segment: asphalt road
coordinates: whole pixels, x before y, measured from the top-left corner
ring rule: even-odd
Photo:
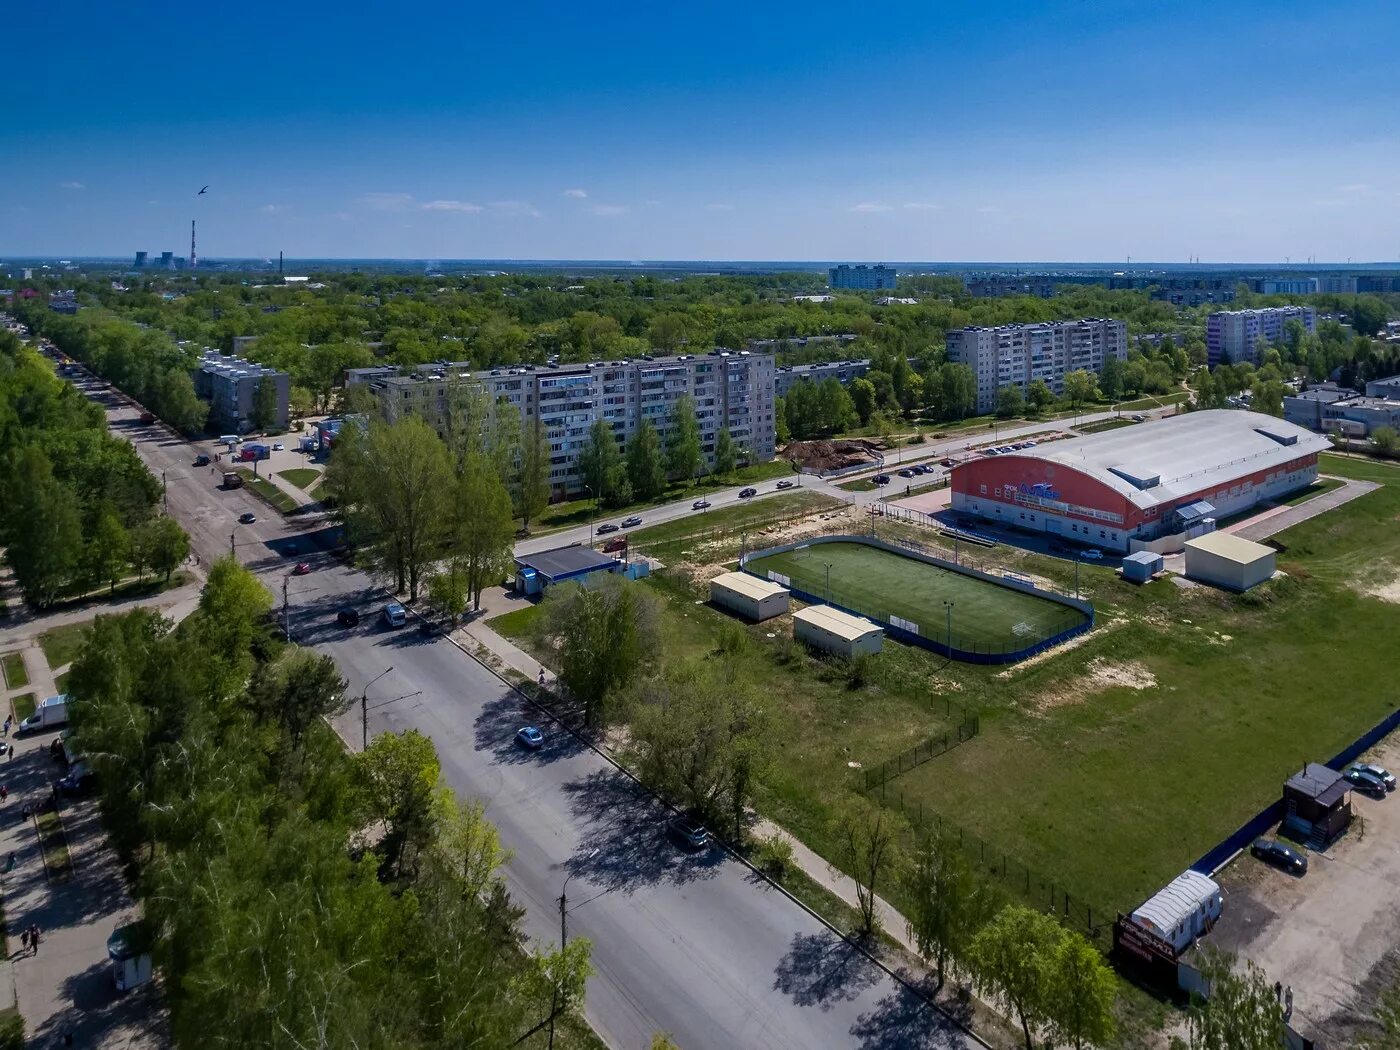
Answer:
[[[438,748],[446,781],[460,796],[482,798],[512,857],[505,872],[511,894],[526,908],[525,932],[545,945],[559,943],[559,894],[568,877],[569,935],[590,938],[596,972],[588,983],[585,1016],[613,1048],[647,1048],[653,1032],[666,1031],[688,1050],[746,1047],[974,1047],[980,1045],[832,933],[810,914],[719,850],[692,857],[665,840],[662,811],[604,759],[549,724],[544,750],[527,755],[512,744],[516,727],[534,717],[496,677],[445,639],[383,628],[375,613],[382,601],[367,576],[315,551],[314,537],[325,521],[281,518],[245,490],[218,489],[219,473],[190,466],[198,451],[157,425],[142,426],[125,399],[80,383],[106,404],[113,431],[129,438],[156,475],[165,474],[169,512],[191,532],[193,549],[204,562],[228,552],[231,533],[236,553],[280,597],[286,582],[291,632],[298,641],[333,655],[355,696],[367,687],[370,733],[416,728],[430,736]],[[336,626],[334,611],[347,603],[362,610],[362,625],[349,631]],[[358,704],[338,727],[353,741],[359,737]],[[313,566],[309,576],[288,577],[290,567],[303,559]],[[258,516],[253,525],[234,524],[245,510]]]

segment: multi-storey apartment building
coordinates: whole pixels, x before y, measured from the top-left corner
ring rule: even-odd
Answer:
[[[777,368],[775,378],[775,395],[784,398],[796,383],[807,381],[819,383],[829,378],[837,379],[843,386],[848,386],[854,379],[862,377],[869,371],[870,359],[839,361],[785,366]]]
[[[288,374],[240,358],[223,355],[217,350],[205,349],[192,376],[196,395],[210,403],[209,425],[211,429],[244,434],[251,426],[257,389],[264,382],[272,384],[275,397],[274,418],[270,421],[273,429],[280,431],[287,427],[289,416],[290,380]]]
[[[683,395],[693,398],[704,457],[712,461],[717,434],[726,428],[741,458],[753,462],[770,460],[775,454],[774,388],[773,356],[716,350],[709,353],[540,367],[530,365],[474,372],[468,364],[443,362],[404,372],[380,368],[355,370],[348,382],[365,384],[376,395],[384,416],[390,423],[411,414],[421,417],[446,438],[452,423],[452,413],[466,393],[481,391],[498,410],[505,403],[520,411],[523,428],[529,429],[538,418],[545,428],[551,451],[551,485],[557,495],[584,491],[578,463],[595,421],[606,421],[621,446],[647,418],[666,439],[677,402]]]
[[[1109,358],[1125,359],[1127,354],[1127,333],[1125,321],[1090,318],[1074,321],[1011,325],[988,328],[972,326],[947,332],[947,360],[969,366],[976,376],[978,412],[989,412],[995,409],[998,390],[1004,386],[1015,386],[1025,395],[1033,381],[1040,378],[1057,394],[1063,394],[1065,374],[1080,369],[1098,373]]]
[[[1287,306],[1234,311],[1223,311],[1210,314],[1207,321],[1207,347],[1209,364],[1213,366],[1222,363],[1248,362],[1258,364],[1258,346],[1261,340],[1278,343],[1285,335],[1287,323],[1292,320],[1299,320],[1308,332],[1316,331],[1316,311],[1311,307]]]
[[[829,286],[833,289],[851,289],[876,290],[895,289],[897,282],[897,274],[895,268],[882,265],[869,266],[862,264],[853,267],[847,264],[842,264],[829,269]]]

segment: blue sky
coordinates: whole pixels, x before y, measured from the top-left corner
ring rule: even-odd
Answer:
[[[0,255],[188,252],[188,220],[199,219],[201,255],[221,256],[644,259],[1071,260],[1262,261],[1400,258],[1400,89],[1392,43],[1400,34],[1400,4],[1379,2],[967,3],[413,3],[357,12],[353,4],[78,3],[56,8],[23,3],[5,15],[6,118],[0,126]]]

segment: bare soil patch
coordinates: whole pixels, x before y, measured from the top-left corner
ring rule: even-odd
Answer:
[[[1092,695],[1114,688],[1140,690],[1156,688],[1157,679],[1146,666],[1138,661],[1111,662],[1097,656],[1089,663],[1083,676],[1039,695],[1031,700],[1031,705],[1038,713],[1069,704],[1082,702]]]

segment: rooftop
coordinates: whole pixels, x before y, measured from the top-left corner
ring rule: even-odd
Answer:
[[[1309,762],[1300,772],[1292,774],[1286,783],[1288,789],[1312,799],[1325,806],[1333,806],[1344,797],[1349,789],[1348,783],[1340,773],[1321,764]]]
[[[1196,549],[1219,556],[1240,564],[1249,564],[1275,555],[1274,549],[1229,533],[1216,531],[1187,541],[1184,546],[1189,550]]]
[[[1008,454],[1060,464],[1087,473],[1143,509],[1165,504],[1240,476],[1284,464],[1332,447],[1328,438],[1270,415],[1236,410],[1197,411],[1075,439],[1059,441]]]
[[[647,355],[631,358],[577,362],[566,364],[521,364],[486,370],[476,369],[471,362],[438,361],[400,368],[385,366],[347,370],[347,374],[374,382],[405,386],[428,381],[442,381],[448,379],[483,379],[522,375],[556,376],[561,375],[581,375],[597,369],[631,367],[646,369],[687,366],[694,362],[711,361],[744,361],[773,360],[772,354],[717,348],[704,353],[693,353],[674,355]]]
[[[1357,396],[1357,392],[1353,390],[1329,385],[1320,385],[1287,396],[1293,399],[1332,403]]]
[[[515,558],[517,566],[533,569],[551,580],[558,579],[591,571],[609,569],[621,564],[618,559],[583,546],[575,545]]]
[[[855,641],[872,633],[883,631],[878,625],[868,620],[826,605],[813,605],[805,608],[794,614],[794,620],[804,622],[820,628],[846,641]]]
[[[721,574],[710,581],[711,586],[719,586],[730,590],[754,601],[761,601],[776,594],[788,594],[787,588],[773,582],[762,579],[746,572],[737,571]]]
[[[1390,411],[1400,410],[1400,400],[1373,396],[1353,396],[1345,400],[1345,407],[1350,408],[1360,408]]]
[[[1187,870],[1132,912],[1132,918],[1141,925],[1167,935],[1181,924],[1183,920],[1197,911],[1203,903],[1220,894],[1220,887],[1210,878],[1198,872]]]

